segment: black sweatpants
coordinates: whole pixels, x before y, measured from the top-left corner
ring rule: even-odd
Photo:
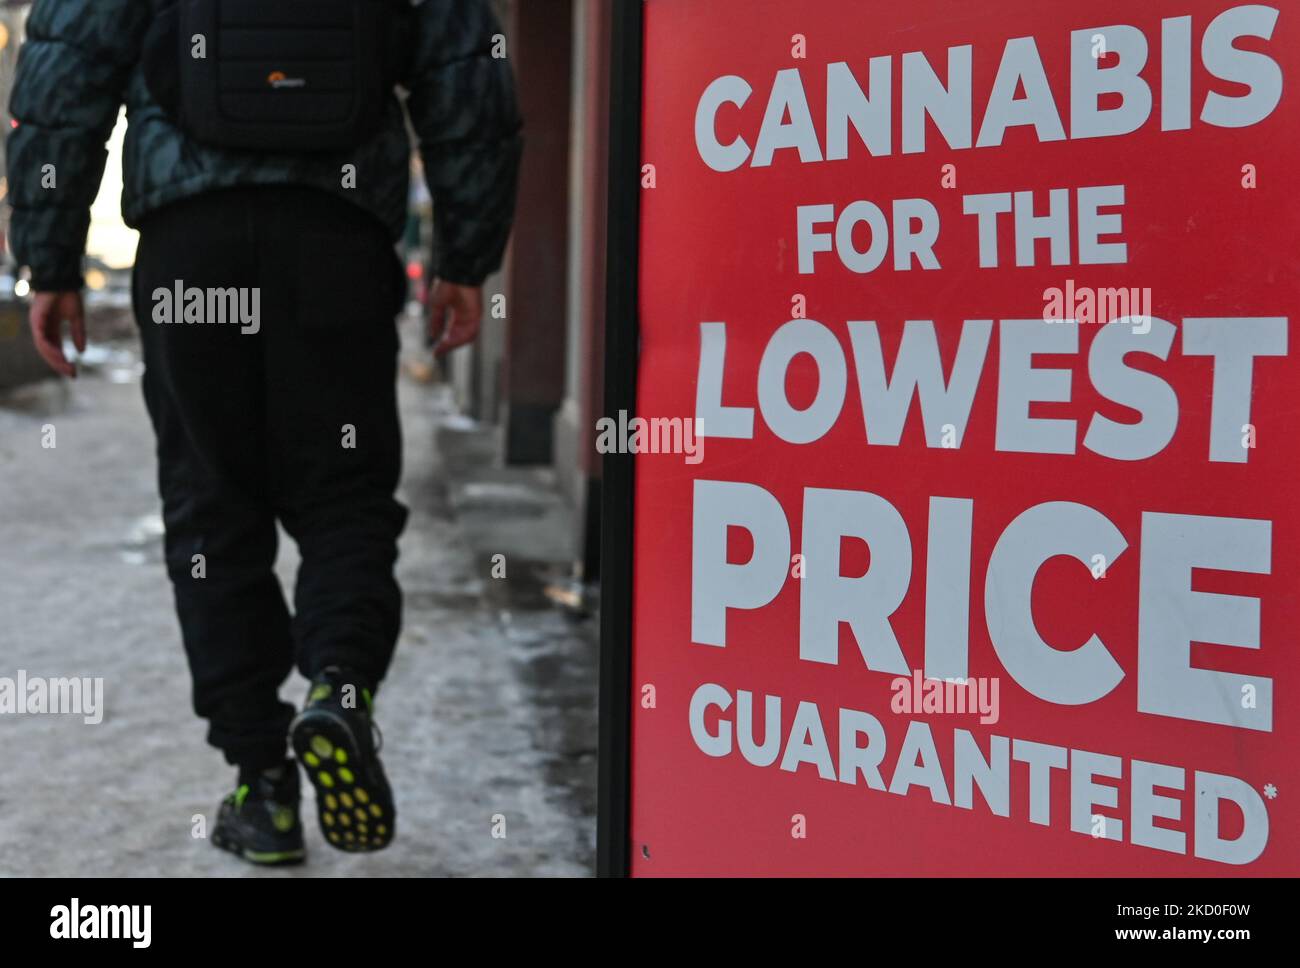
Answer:
[[[193,680],[193,707],[210,725],[208,739],[233,763],[259,768],[282,760],[293,707],[279,699],[277,691],[294,664],[307,677],[330,665],[346,666],[377,684],[386,671],[400,630],[401,596],[392,571],[407,510],[394,498],[402,459],[395,381],[398,340],[394,318],[404,297],[403,271],[381,222],[349,202],[309,188],[249,187],[209,193],[160,209],[142,224],[132,293],[145,357],[144,396],[155,430],[164,519],[166,560]],[[273,569],[277,548],[277,519],[298,544],[301,560],[291,617]],[[232,287],[260,311],[253,326],[213,320]],[[216,293],[199,310],[193,297],[169,308],[177,289]]]

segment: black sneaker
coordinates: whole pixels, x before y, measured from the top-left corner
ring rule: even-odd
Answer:
[[[273,866],[299,864],[306,858],[299,814],[300,783],[295,764],[287,760],[282,766],[243,777],[237,789],[222,801],[211,840],[214,845],[255,864]]]
[[[305,707],[289,726],[292,746],[314,787],[321,829],[328,842],[343,851],[360,852],[380,850],[390,844],[395,832],[395,809],[391,792],[377,754],[372,717],[373,695],[360,677],[333,666],[313,679]]]

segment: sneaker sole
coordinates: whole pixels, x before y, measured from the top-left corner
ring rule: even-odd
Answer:
[[[277,852],[255,851],[245,847],[237,841],[224,835],[219,831],[215,831],[212,838],[213,845],[250,863],[261,866],[289,866],[301,864],[306,860],[305,848]]]
[[[385,848],[394,838],[396,812],[390,790],[377,754],[364,755],[346,722],[326,712],[310,709],[300,714],[291,725],[291,743],[298,759],[315,789],[319,824],[322,834],[331,846],[347,852],[372,852]]]

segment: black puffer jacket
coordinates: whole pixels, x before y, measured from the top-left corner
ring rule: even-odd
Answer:
[[[398,96],[389,97],[382,127],[366,144],[343,154],[278,156],[218,149],[197,144],[171,123],[149,93],[139,61],[144,38],[156,0],[36,0],[27,24],[27,41],[20,54],[10,110],[18,125],[8,136],[7,155],[12,248],[20,264],[31,266],[35,290],[79,289],[90,207],[99,188],[106,157],[105,145],[124,102],[129,122],[124,154],[123,216],[129,226],[168,202],[223,187],[245,184],[313,185],[356,203],[380,218],[396,240],[403,230],[408,202],[410,142]],[[476,285],[500,265],[513,215],[521,138],[512,74],[499,37],[500,29],[485,0],[416,0],[413,21],[415,49],[405,108],[418,141],[434,204],[439,276],[453,282]],[[355,187],[344,187],[343,165],[356,165]]]

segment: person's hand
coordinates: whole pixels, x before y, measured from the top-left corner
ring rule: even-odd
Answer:
[[[37,292],[33,295],[29,316],[29,321],[35,347],[42,357],[53,370],[63,376],[76,378],[76,367],[64,355],[62,344],[62,330],[64,321],[69,322],[73,344],[79,353],[86,350],[86,334],[83,302],[80,291],[57,291],[53,292]]]
[[[459,347],[473,342],[479,334],[483,305],[481,288],[455,284],[436,279],[429,301],[430,331],[436,355],[442,356]]]

